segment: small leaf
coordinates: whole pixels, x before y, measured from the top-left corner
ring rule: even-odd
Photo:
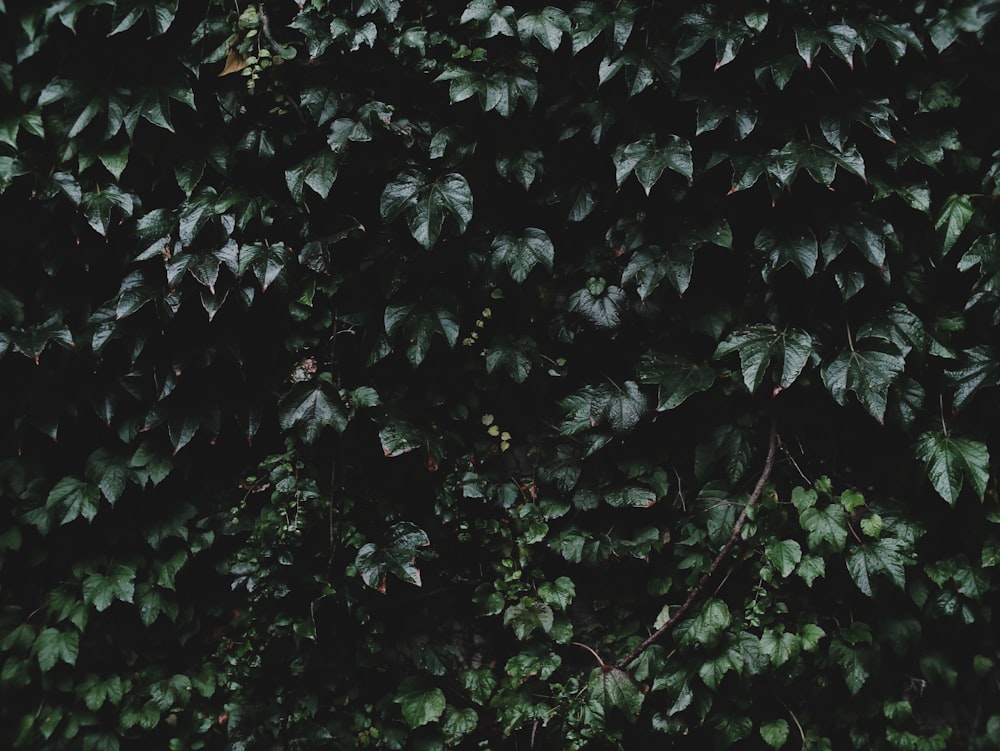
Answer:
[[[831,549],[838,552],[843,550],[846,543],[848,533],[846,516],[843,507],[837,504],[828,504],[822,508],[810,507],[802,511],[800,515],[800,524],[808,533],[808,543],[810,550],[822,552],[826,549]]]
[[[812,337],[807,333],[797,329],[781,331],[769,324],[760,324],[734,332],[719,344],[713,356],[718,359],[734,352],[739,352],[744,383],[752,394],[761,384],[773,357],[781,357],[781,374],[777,384],[781,389],[788,388],[799,376],[813,350]]]
[[[545,633],[549,633],[552,629],[554,622],[554,615],[552,609],[547,603],[530,600],[529,598],[523,598],[520,603],[508,607],[504,613],[503,622],[505,626],[511,626],[517,638],[523,641],[534,631],[539,628]]]

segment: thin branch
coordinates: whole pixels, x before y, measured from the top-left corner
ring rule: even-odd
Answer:
[[[609,667],[603,660],[597,652],[589,646],[581,642],[574,641],[572,644],[581,648],[591,653],[597,661],[599,665],[603,670]]]
[[[677,611],[665,624],[646,639],[615,666],[622,670],[641,655],[645,650],[673,628],[691,607],[698,598],[706,584],[718,569],[737,541],[746,522],[749,511],[757,504],[772,473],[777,447],[777,438],[776,423],[772,417],[768,446],[768,452],[763,469],[756,485],[735,524],[729,539],[712,562],[708,570],[690,592],[686,600]]]

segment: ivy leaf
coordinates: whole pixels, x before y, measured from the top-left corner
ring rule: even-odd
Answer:
[[[496,237],[492,243],[493,253],[492,260],[494,268],[505,265],[515,282],[523,283],[534,266],[540,264],[551,271],[554,257],[554,247],[548,235],[542,230],[535,228],[527,228],[519,235],[504,233]]]
[[[486,706],[498,685],[497,679],[491,670],[484,668],[477,669],[467,669],[460,672],[459,676],[462,687],[467,691],[471,700],[479,705]]]
[[[127,458],[118,454],[106,447],[102,447],[93,452],[87,460],[86,475],[91,481],[96,483],[111,505],[114,505],[123,493],[127,483],[132,477]]]
[[[981,388],[1000,385],[1000,362],[991,346],[978,346],[962,351],[956,366],[945,370],[945,375],[954,388],[953,407],[957,410],[962,409],[974,393]]]
[[[654,139],[643,139],[617,148],[613,155],[617,185],[621,185],[632,171],[648,195],[667,167],[687,178],[690,183],[693,177],[693,164],[690,145],[686,140],[674,135],[668,135],[664,146],[658,148]]]
[[[416,728],[439,720],[443,714],[446,706],[446,699],[441,689],[434,687],[428,687],[421,678],[409,677],[402,682],[393,701],[400,705],[403,718],[411,728]]]
[[[788,578],[802,559],[802,552],[798,543],[793,540],[783,540],[770,542],[765,548],[765,554],[768,560],[778,571],[783,578]]]
[[[592,670],[588,683],[590,701],[600,707],[604,714],[612,708],[618,708],[628,716],[638,715],[641,710],[645,695],[630,675],[620,668],[609,666],[602,666]]]
[[[808,544],[811,551],[822,551],[827,547],[837,552],[842,551],[845,546],[848,532],[846,517],[843,507],[838,504],[828,504],[822,508],[810,507],[803,510],[800,515],[800,524],[808,533]]]
[[[412,170],[403,173],[385,187],[380,200],[380,210],[383,218],[389,222],[401,214],[405,216],[412,236],[424,247],[429,249],[436,243],[442,231],[445,218],[451,216],[460,234],[464,232],[473,213],[473,195],[466,179],[458,173],[449,173],[431,182],[422,174]]]
[[[767,280],[773,272],[790,263],[798,268],[807,279],[814,274],[819,254],[819,246],[814,234],[809,230],[795,234],[780,234],[768,228],[760,231],[754,241],[754,248],[768,260],[763,276]]]
[[[759,730],[760,735],[764,742],[775,749],[780,749],[787,740],[789,729],[788,722],[782,719],[761,723]]]
[[[905,584],[905,566],[908,561],[904,542],[896,538],[883,538],[853,547],[847,557],[847,568],[859,589],[867,596],[875,597],[873,579],[880,575],[886,576],[901,590]]]
[[[658,499],[657,494],[650,489],[639,486],[629,486],[611,491],[605,493],[605,499],[610,506],[617,508],[624,508],[628,507],[639,508],[646,508],[650,507],[656,503]]]
[[[941,236],[941,257],[945,256],[953,247],[975,212],[970,197],[966,195],[954,194],[947,199],[935,223],[935,227]]]
[[[782,368],[778,386],[782,390],[791,385],[799,376],[813,350],[812,338],[808,333],[795,329],[781,331],[769,324],[759,324],[734,332],[718,345],[713,357],[717,359],[734,352],[739,352],[744,383],[752,394],[761,384],[772,357],[781,358]]]
[[[487,372],[492,373],[499,369],[508,373],[514,382],[523,383],[531,371],[534,360],[537,356],[537,345],[534,340],[528,337],[505,337],[497,340],[495,344],[485,349],[485,361]]]
[[[957,501],[965,480],[968,479],[973,490],[979,499],[983,498],[989,478],[989,451],[985,444],[969,439],[952,437],[945,433],[926,432],[917,439],[916,458],[925,463],[925,469],[932,484],[942,498],[952,505]]]
[[[707,647],[712,647],[718,642],[722,634],[729,626],[731,622],[731,614],[725,602],[713,598],[706,601],[696,617],[683,624],[681,643],[687,645],[697,643]]]
[[[569,17],[560,9],[548,5],[537,13],[524,14],[517,22],[518,35],[525,44],[532,37],[539,41],[546,49],[554,52],[560,45],[563,34],[571,32],[571,23]]]
[[[545,633],[549,633],[552,629],[554,622],[554,615],[552,609],[547,603],[532,600],[524,597],[520,602],[507,608],[504,613],[503,624],[512,627],[517,638],[523,641],[536,629],[540,629]]]
[[[62,479],[51,490],[46,501],[46,507],[63,514],[60,524],[66,524],[81,516],[89,522],[93,520],[97,513],[101,496],[99,488],[84,480],[70,476]]]
[[[420,572],[415,563],[418,550],[431,544],[424,530],[409,522],[399,522],[390,528],[382,545],[367,543],[359,551],[354,562],[359,574],[366,585],[383,593],[386,589],[386,575],[390,573],[403,580],[419,587],[422,583]]]
[[[99,612],[107,609],[115,599],[132,604],[135,590],[135,581],[136,571],[134,567],[123,564],[113,564],[109,569],[107,574],[95,572],[87,576],[82,585],[83,599],[86,604],[93,604]]]
[[[657,411],[664,411],[677,408],[689,397],[696,393],[708,390],[715,382],[715,371],[707,365],[694,363],[678,355],[672,354],[648,353],[642,356],[637,371],[640,383],[659,386]]]
[[[602,329],[610,329],[617,328],[621,322],[622,312],[626,304],[626,297],[624,291],[618,286],[604,286],[603,281],[597,285],[593,284],[596,280],[592,278],[586,287],[577,291],[570,296],[567,307],[572,311],[576,312],[596,327]],[[592,291],[600,286],[601,292]]]
[[[38,635],[31,650],[36,654],[40,669],[44,672],[51,671],[60,660],[70,665],[75,665],[79,652],[79,633],[74,630],[64,632],[54,628],[44,628]]]
[[[329,373],[323,373],[314,382],[297,384],[278,401],[279,424],[283,430],[297,430],[307,444],[315,442],[325,427],[332,427],[341,434],[346,428],[349,420],[349,415],[333,383]]]
[[[441,729],[446,741],[449,746],[454,745],[476,728],[478,723],[478,716],[475,710],[470,707],[460,710],[452,707],[448,707],[445,714]]]
[[[574,582],[566,576],[560,576],[553,582],[546,582],[539,586],[538,591],[539,596],[544,602],[561,611],[566,609],[575,597],[576,591]]]
[[[413,427],[405,423],[393,422],[383,427],[380,431],[379,436],[384,456],[388,458],[402,455],[424,445],[425,441]]]
[[[614,388],[607,399],[604,413],[610,426],[617,432],[622,433],[630,431],[639,423],[649,408],[649,401],[647,396],[641,392],[637,383],[633,381],[626,381],[622,389]]]
[[[856,346],[842,353],[823,367],[821,371],[823,382],[837,403],[843,406],[847,404],[847,392],[852,391],[870,414],[881,423],[884,417],[889,386],[902,374],[906,362],[894,346],[881,340],[870,338],[859,342]]]

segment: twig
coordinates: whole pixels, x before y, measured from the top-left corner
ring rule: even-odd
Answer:
[[[756,505],[760,498],[773,470],[777,444],[776,423],[772,417],[768,446],[768,452],[763,469],[756,485],[735,524],[729,539],[712,562],[708,570],[689,593],[685,601],[673,616],[660,628],[641,643],[616,665],[620,669],[624,669],[648,648],[674,627],[696,601],[707,583],[718,569],[737,541],[744,526],[750,509]]]
[[[602,669],[606,669],[608,666],[603,660],[597,652],[589,646],[581,642],[575,641],[571,643],[576,646],[580,647],[589,652],[593,655]]]

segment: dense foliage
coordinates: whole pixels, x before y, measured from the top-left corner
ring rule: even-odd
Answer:
[[[0,273],[0,745],[17,749],[290,749],[765,748],[933,750],[1000,747],[1000,644],[993,610],[1000,602],[1000,508],[994,469],[1000,421],[1000,248],[995,200],[1000,193],[1000,22],[998,1],[834,2],[763,0],[734,3],[583,0],[568,6],[388,0],[181,3],[177,0],[0,0],[0,205],[6,237]]]

